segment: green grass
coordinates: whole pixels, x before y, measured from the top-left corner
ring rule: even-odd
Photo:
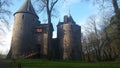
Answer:
[[[16,60],[16,64],[10,64],[14,67],[16,67],[18,63],[21,63],[22,68],[120,68],[120,62],[86,62],[72,61],[50,61],[46,60],[32,59],[25,59],[27,60],[23,59],[25,60]],[[11,63],[11,61],[8,62]]]

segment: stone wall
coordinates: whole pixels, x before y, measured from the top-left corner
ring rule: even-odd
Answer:
[[[42,58],[44,58],[48,56],[48,29],[47,31],[48,27],[48,24],[41,24],[35,29],[41,29],[39,30],[41,31],[36,33],[36,37],[38,41],[36,42],[39,44],[38,49],[40,46],[40,53]]]
[[[59,55],[63,58],[62,59],[66,60],[70,60],[71,59],[76,60],[81,59],[81,49],[82,51],[81,42],[81,30],[80,26],[74,24],[68,23],[64,23],[62,24],[57,26],[57,31],[58,29],[57,33],[58,31],[57,35],[58,33],[57,37],[58,35],[59,46],[60,54],[62,55]]]
[[[27,13],[16,13],[14,17],[15,18],[14,21],[13,33],[12,38],[11,48],[10,53],[11,51],[11,57],[14,58],[22,58],[19,56],[24,55],[29,52],[34,51],[36,51],[36,46],[32,46],[35,45],[35,37],[34,30],[35,28],[38,24],[38,18],[34,15]]]
[[[70,24],[64,24],[63,27],[63,34],[64,32],[63,37],[63,44],[61,45],[63,49],[63,59],[66,60],[71,59],[71,54],[73,42],[72,32],[71,28],[72,28]]]

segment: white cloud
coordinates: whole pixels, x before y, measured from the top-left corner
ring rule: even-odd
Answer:
[[[1,37],[1,41],[0,42],[3,44],[0,44],[0,53],[5,54],[7,54],[10,48],[11,39],[12,33],[10,32],[6,34],[1,36],[0,39]]]
[[[1,40],[0,41],[1,44],[0,45],[0,53],[5,54],[7,54],[10,48],[11,41],[12,33],[11,28],[10,30],[3,34],[1,31],[0,34],[1,32],[0,37]]]
[[[57,31],[53,31],[53,38],[57,38]]]

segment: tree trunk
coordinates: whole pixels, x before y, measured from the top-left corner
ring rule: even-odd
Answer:
[[[118,15],[120,15],[120,13],[118,5],[117,0],[112,0],[112,2],[115,14]]]

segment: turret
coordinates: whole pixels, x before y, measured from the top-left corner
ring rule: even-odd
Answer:
[[[22,58],[26,55],[30,53],[32,50],[32,52],[34,51],[35,53],[36,49],[36,45],[35,40],[36,42],[35,37],[35,29],[39,24],[40,22],[37,20],[39,19],[36,13],[35,12],[35,11],[31,3],[31,0],[25,0],[25,2],[19,10],[15,13],[14,14],[14,24],[12,38],[11,47],[10,51],[8,55],[10,58]]]
[[[70,23],[68,24],[72,23],[70,24],[76,24],[71,15],[69,11],[68,15],[65,15],[64,18],[64,23]]]
[[[82,51],[81,46],[81,27],[76,24],[72,17],[70,13],[69,14],[64,16],[64,22],[59,22],[57,26],[57,35],[59,42],[60,57],[65,60],[70,60],[71,59],[76,60],[80,60],[81,58],[81,49]]]

